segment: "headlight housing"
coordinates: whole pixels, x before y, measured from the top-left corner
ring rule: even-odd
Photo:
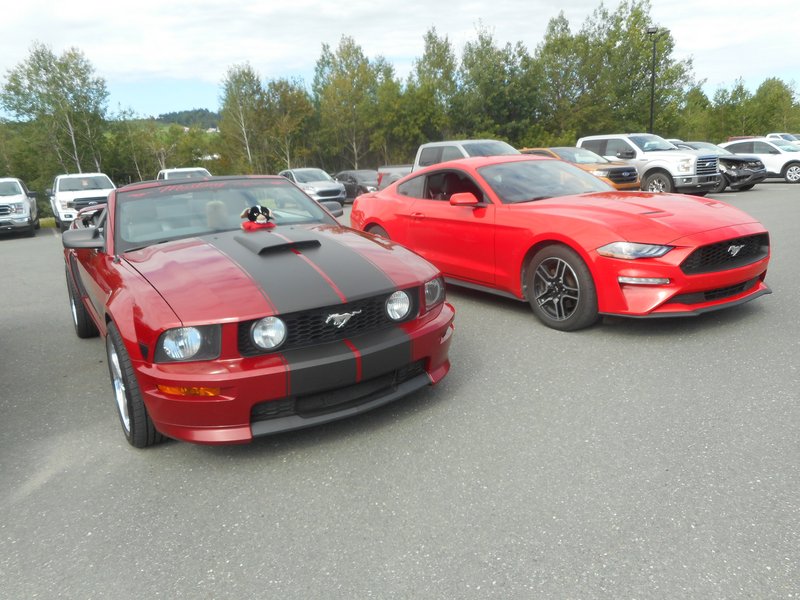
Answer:
[[[287,334],[286,324],[280,318],[271,316],[260,319],[251,326],[250,333],[251,339],[256,347],[266,350],[273,350],[279,347],[286,340]]]
[[[408,317],[411,311],[413,304],[412,300],[408,292],[403,290],[398,290],[391,294],[385,302],[385,308],[387,316],[394,321],[401,321]]]
[[[177,362],[211,360],[219,357],[220,351],[221,329],[219,325],[208,325],[204,326],[180,327],[164,331],[159,338],[154,357],[154,362]]]
[[[677,170],[680,173],[691,173],[693,169],[693,159],[686,158],[686,159],[678,161]]]
[[[427,312],[437,305],[443,302],[445,298],[445,284],[442,277],[438,277],[425,283],[424,288],[425,311]]]
[[[598,254],[606,257],[630,260],[645,258],[657,258],[663,256],[673,249],[673,246],[629,242],[625,241],[619,241],[608,244],[597,249]]]
[[[590,171],[591,174],[597,177],[608,177],[609,173],[610,172],[606,169],[597,169]]]

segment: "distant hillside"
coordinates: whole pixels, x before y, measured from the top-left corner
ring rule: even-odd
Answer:
[[[187,127],[195,126],[202,129],[217,128],[219,120],[219,114],[205,109],[195,109],[190,110],[160,114],[156,121],[166,124],[178,124]]]

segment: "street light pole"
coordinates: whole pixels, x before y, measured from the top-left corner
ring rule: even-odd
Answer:
[[[652,38],[652,58],[650,90],[650,106],[649,129],[649,133],[654,133],[654,105],[655,83],[656,59],[656,45],[658,29],[657,27],[648,27],[647,34]]]

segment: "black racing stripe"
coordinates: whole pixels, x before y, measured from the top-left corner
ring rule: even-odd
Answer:
[[[270,230],[251,232],[228,232],[203,236],[203,240],[215,247],[240,266],[263,290],[279,314],[284,313],[302,311],[317,307],[341,304],[342,300],[337,292],[315,268],[297,255],[290,244],[276,247],[272,244],[265,244],[270,250],[259,254],[246,244],[236,239],[242,235],[251,238],[274,235]]]
[[[363,380],[368,380],[393,370],[410,364],[412,360],[412,349],[411,340],[407,333],[398,327],[383,332],[375,336],[363,336],[367,338],[372,337],[379,338],[372,341],[357,339],[352,341],[361,354],[362,362],[361,367]]]
[[[349,302],[384,292],[393,291],[396,287],[395,283],[378,267],[344,242],[341,235],[334,230],[329,233],[310,231],[308,233],[317,235],[322,245],[315,247],[310,247],[300,250],[303,254],[323,271],[334,283]],[[348,232],[342,235],[354,235]]]
[[[356,355],[345,342],[338,342],[288,351],[283,354],[287,364],[290,381],[289,394],[295,396],[336,389],[372,379],[408,365],[412,362],[412,346],[410,337],[399,326],[389,329],[358,337],[348,341],[357,349],[361,362],[361,378],[357,378],[358,368]]]

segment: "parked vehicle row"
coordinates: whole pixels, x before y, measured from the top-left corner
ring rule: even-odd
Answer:
[[[12,232],[23,231],[32,237],[40,225],[39,215],[34,192],[29,191],[24,182],[16,178],[0,178],[0,232]]]

